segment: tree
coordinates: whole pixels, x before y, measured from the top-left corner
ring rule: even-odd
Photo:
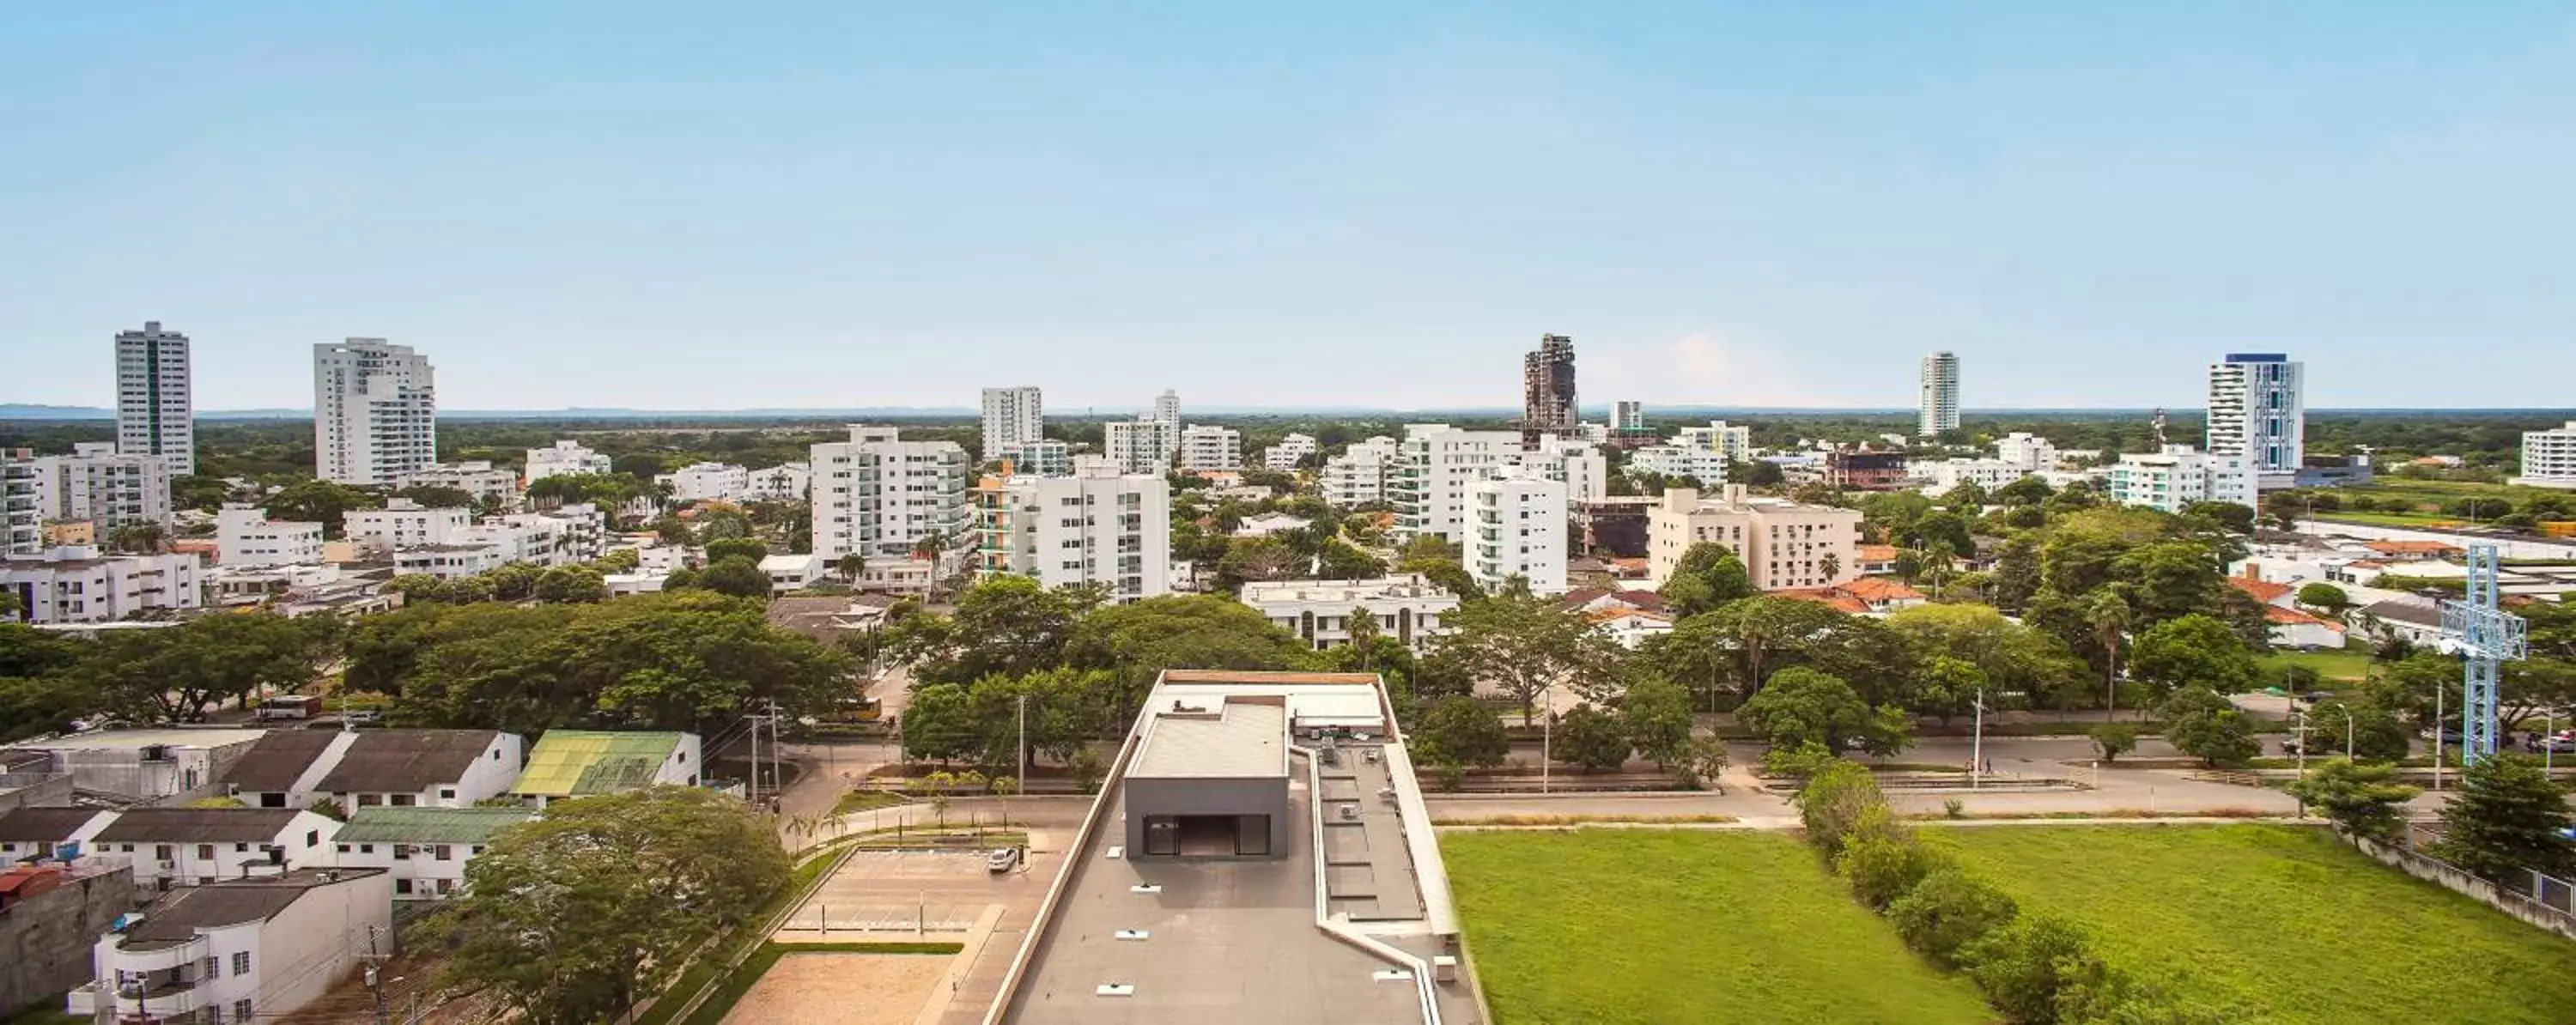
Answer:
[[[2415,787],[2394,783],[2394,765],[2363,765],[2341,757],[2311,768],[2306,776],[2285,786],[2285,790],[2305,804],[2316,806],[2322,816],[2349,834],[2383,840],[2395,835],[2404,820],[2399,808],[2421,792]]]
[[[2195,686],[2178,691],[2159,708],[2158,716],[2166,721],[2165,738],[2172,746],[2186,754],[2199,757],[2212,766],[2240,766],[2260,752],[2249,720],[2223,697],[2208,688]]]
[[[2306,584],[2297,591],[2295,600],[2300,604],[2323,611],[2330,616],[2338,618],[2353,604],[2348,594],[2341,588],[2329,583],[2319,581]]]
[[[1923,660],[1914,680],[1916,684],[1906,705],[1914,713],[1934,715],[1946,726],[1955,717],[1974,712],[1987,686],[1986,676],[1976,663],[1946,654],[1935,654]]]
[[[1972,978],[2006,1020],[2027,1025],[2075,1025],[2059,1014],[2061,1005],[2104,972],[2085,935],[2073,924],[2052,916],[2023,915],[2007,927],[1993,931],[1961,953]]]
[[[768,826],[737,801],[700,788],[664,786],[557,803],[540,819],[506,828],[465,868],[466,889],[438,912],[435,924],[455,953],[441,972],[440,984],[483,990],[519,1012],[533,1025],[584,1025],[616,1018],[682,967],[706,940],[744,923],[789,880],[789,862]]]
[[[126,553],[154,553],[160,551],[165,538],[165,529],[157,523],[129,523],[118,527],[111,533],[110,546],[114,551]]]
[[[297,621],[267,612],[206,616],[166,628],[107,632],[98,637],[79,671],[107,707],[138,721],[198,722],[219,702],[245,700],[263,686],[297,690],[310,683],[335,651],[334,622],[320,616]]]
[[[2034,506],[2046,501],[2055,490],[2043,479],[2035,475],[2022,477],[2006,484],[1994,491],[1991,496],[1994,500],[2009,506]]]
[[[696,534],[701,543],[709,544],[728,539],[749,539],[757,536],[756,525],[752,523],[747,513],[738,508],[723,503],[699,508],[695,524]]]
[[[2185,518],[2204,522],[2229,533],[2249,536],[2254,530],[2255,511],[2251,507],[2235,502],[2204,501],[2187,504],[2180,514]]]
[[[1961,952],[1990,934],[2010,924],[2019,912],[2016,903],[2007,895],[1953,865],[1935,868],[1911,889],[1888,905],[1887,914],[1907,946],[1944,967],[1958,967]]]
[[[2134,725],[2106,722],[2092,727],[2089,733],[2103,764],[2114,764],[2118,756],[2135,749],[2138,733]]]
[[[846,579],[855,585],[862,577],[868,561],[863,551],[854,550],[844,554],[834,561],[834,568]]]
[[[1502,724],[1492,711],[1475,699],[1462,695],[1450,695],[1429,703],[1411,736],[1412,744],[1428,764],[1454,769],[1470,766],[1488,767],[1500,765],[1509,754],[1509,743]]]
[[[602,574],[596,570],[582,566],[556,566],[543,571],[537,579],[533,594],[537,600],[550,603],[592,603],[606,600],[608,593]]]
[[[523,562],[512,562],[479,574],[478,578],[488,585],[491,599],[505,601],[522,601],[534,596],[536,585],[542,571],[535,565]]]
[[[1731,690],[1740,697],[1750,698],[1775,669],[1807,659],[1814,652],[1835,646],[1832,641],[1854,637],[1853,618],[1819,603],[1765,595],[1733,602],[1712,612],[1681,620],[1671,634],[1655,640],[1650,656],[1670,679],[1710,693],[1713,705],[1718,691]]]
[[[2132,621],[2132,613],[2125,599],[2116,591],[2106,589],[2091,596],[2082,607],[2081,614],[2096,642],[2105,653],[2105,708],[2115,710],[2120,645]]]
[[[1114,673],[1115,684],[1105,711],[1120,713],[1113,726],[1120,729],[1164,669],[1292,670],[1311,667],[1316,660],[1307,645],[1254,610],[1238,602],[1217,595],[1171,595],[1106,608],[1086,605],[1072,623],[1062,656],[1068,664]]]
[[[1674,770],[1676,764],[1689,756],[1693,730],[1689,693],[1684,688],[1661,678],[1649,677],[1631,683],[1620,698],[1619,713],[1625,736],[1633,749],[1669,772]]]
[[[2562,834],[2572,823],[2564,792],[2548,779],[2537,760],[2518,755],[2500,753],[2471,764],[2462,775],[2461,788],[2441,813],[2447,832],[2433,854],[2481,878],[2501,883],[2534,871],[2561,877],[2576,875],[2576,844]]]
[[[1907,659],[1920,666],[1939,656],[1968,661],[1983,676],[1991,694],[2002,694],[2033,706],[2048,704],[2066,707],[2088,695],[2084,666],[2060,639],[2042,631],[2010,621],[1991,607],[1969,604],[1930,604],[1900,610],[1888,616],[1884,625],[1903,641]],[[1951,706],[1952,715],[1967,707],[1960,704]],[[1920,694],[1908,697],[1922,707]]]
[[[2160,697],[2186,687],[2204,687],[2225,695],[2251,690],[2259,680],[2260,668],[2229,627],[2208,615],[2190,614],[2155,625],[2138,638],[2131,657],[2131,676],[2150,688],[2153,696]]]
[[[1028,576],[1004,575],[980,581],[961,592],[951,616],[921,614],[902,617],[887,628],[886,646],[890,655],[915,662],[915,681],[968,683],[989,675],[1020,676],[1065,665],[1077,626],[1107,599],[1098,587],[1048,588]]]
[[[1550,734],[1553,757],[1557,760],[1578,766],[1588,771],[1606,771],[1621,768],[1631,751],[1631,745],[1614,717],[1588,704],[1582,704],[1558,716]]]
[[[1348,543],[1335,539],[1322,542],[1316,554],[1316,576],[1320,579],[1371,579],[1382,576],[1385,571],[1384,565],[1375,557]]]
[[[1776,673],[1759,693],[1737,710],[1738,721],[1766,737],[1774,749],[1795,748],[1814,743],[1837,752],[1856,746],[1880,756],[1898,753],[1911,743],[1911,725],[1900,709],[1886,705],[1871,707],[1842,679],[1804,667],[1793,667]]]
[[[711,540],[704,545],[705,560],[710,564],[729,558],[741,558],[756,564],[769,554],[768,545],[757,537],[728,537]]]
[[[1684,618],[1706,612],[1755,593],[1744,565],[1730,548],[1713,542],[1697,542],[1685,551],[1660,591],[1672,616]]]
[[[1216,567],[1217,586],[1228,591],[1239,590],[1243,583],[1283,580],[1294,575],[1301,561],[1285,540],[1274,536],[1237,538],[1231,542]]]
[[[722,594],[742,598],[768,598],[772,592],[772,582],[754,561],[738,557],[711,562],[699,575],[696,586]]]
[[[1800,814],[1807,841],[1829,860],[1839,855],[1848,836],[1869,810],[1886,808],[1885,800],[1873,776],[1863,765],[1839,758],[1830,758],[1810,776],[1793,800]]]
[[[1453,632],[1432,639],[1429,659],[1436,671],[1467,681],[1490,683],[1521,703],[1524,726],[1533,723],[1538,696],[1552,687],[1565,686],[1587,697],[1606,697],[1619,654],[1613,641],[1594,631],[1580,614],[1546,599],[1522,594],[1499,594],[1452,611],[1443,621]]]
[[[352,510],[378,508],[383,502],[374,492],[323,480],[307,480],[285,487],[267,499],[265,511],[273,519],[322,523],[326,538],[342,537],[342,520],[345,513]]]
[[[392,496],[408,499],[428,508],[473,508],[478,504],[477,497],[472,493],[463,489],[445,485],[417,485],[393,491]]]
[[[665,515],[655,519],[652,524],[652,529],[658,539],[662,544],[674,546],[685,546],[695,542],[695,534],[688,522],[675,516]],[[550,477],[540,481],[555,479]]]

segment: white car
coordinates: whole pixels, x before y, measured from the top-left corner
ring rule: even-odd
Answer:
[[[997,874],[1011,872],[1020,865],[1021,855],[1019,848],[1003,848],[994,850],[988,855],[987,862],[988,872]]]

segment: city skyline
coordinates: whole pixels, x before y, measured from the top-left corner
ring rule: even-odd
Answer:
[[[453,409],[965,406],[1001,362],[1064,408],[1128,406],[1142,377],[1210,404],[1455,408],[1511,405],[1509,358],[1542,331],[1582,339],[1585,393],[1670,405],[1901,408],[1914,392],[1914,355],[1944,348],[1975,364],[1982,403],[2025,408],[2189,406],[2214,352],[2304,352],[2316,407],[2549,407],[2576,366],[2576,296],[2557,286],[2576,212],[2548,198],[2576,160],[2576,14],[2540,5],[2420,12],[2178,5],[2137,12],[1928,6],[1868,20],[1797,10],[1526,12],[1021,9],[1003,34],[951,12],[806,9],[713,24],[676,11],[551,7],[499,12],[285,6],[26,12],[0,47],[15,76],[0,119],[20,155],[0,172],[0,343],[12,370],[4,402],[98,405],[112,385],[99,346],[118,329],[157,319],[191,335],[200,409],[297,406],[302,351],[341,336],[383,336],[438,353]],[[2517,366],[2516,374],[2425,388],[2418,375],[2368,372],[2437,353]]]

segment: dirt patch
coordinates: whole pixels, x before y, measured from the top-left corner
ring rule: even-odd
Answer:
[[[940,983],[951,961],[951,956],[832,953],[793,953],[782,956],[723,1019],[725,1025],[908,1025]]]

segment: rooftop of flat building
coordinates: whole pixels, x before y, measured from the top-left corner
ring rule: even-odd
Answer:
[[[1139,728],[1138,747],[1127,774],[1130,778],[1242,778],[1287,776],[1287,711],[1283,700],[1246,697],[1207,702],[1176,698],[1170,705],[1149,707]]]

